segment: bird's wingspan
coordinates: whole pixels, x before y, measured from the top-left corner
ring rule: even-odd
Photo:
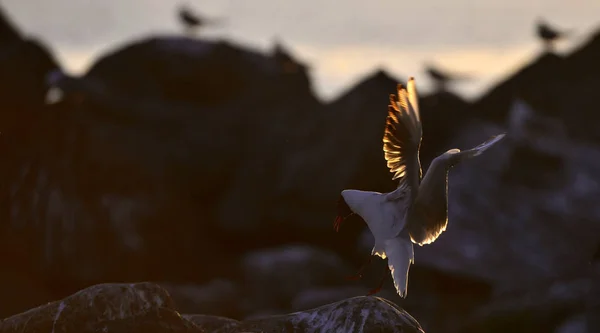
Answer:
[[[436,158],[432,162],[422,183],[417,197],[412,206],[412,214],[414,218],[408,220],[407,225],[412,241],[417,244],[422,246],[434,242],[446,229],[448,222],[447,189],[447,168],[458,164],[463,160],[474,157],[479,155],[504,138],[505,134],[500,134],[489,139],[483,143],[469,150],[461,151],[458,149],[452,149]]]
[[[505,137],[504,133],[492,137],[479,145],[475,147],[465,151],[461,151],[451,156],[450,164],[455,165],[465,159],[477,156],[483,153],[483,152],[491,147]]]
[[[397,96],[390,94],[390,102],[383,139],[383,149],[388,168],[394,173],[393,180],[399,179],[399,187],[416,188],[420,181],[422,174],[419,158],[419,151],[422,135],[422,129],[418,103],[418,98],[415,86],[414,78],[410,77],[406,88],[399,84],[397,91]]]

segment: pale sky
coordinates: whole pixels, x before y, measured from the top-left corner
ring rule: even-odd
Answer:
[[[567,50],[582,42],[596,29],[600,28],[600,0],[506,0],[496,1],[474,0],[364,1],[354,0],[305,0],[299,1],[267,0],[186,0],[187,5],[207,15],[227,18],[227,25],[204,32],[211,39],[224,37],[238,43],[269,51],[274,37],[280,37],[286,46],[294,52],[297,58],[310,64],[317,94],[325,99],[334,98],[377,67],[382,67],[398,77],[416,76],[417,84],[426,90],[430,84],[423,71],[423,62],[430,61],[445,69],[475,76],[476,80],[456,86],[456,90],[467,98],[476,96],[533,57],[542,49],[534,35],[535,18],[542,17],[559,28],[574,29],[574,38],[559,45],[561,50]],[[182,1],[160,0],[0,0],[3,7],[23,32],[42,38],[52,47],[64,66],[72,72],[79,72],[88,67],[95,57],[136,37],[147,36],[153,33],[167,34],[180,33],[180,28],[176,19],[176,8]]]

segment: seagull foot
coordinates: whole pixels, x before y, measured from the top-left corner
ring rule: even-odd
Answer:
[[[387,264],[384,268],[385,271],[383,276],[380,281],[377,287],[373,289],[371,289],[367,295],[368,296],[370,296],[379,293],[381,290],[388,274],[387,273],[388,268]]]

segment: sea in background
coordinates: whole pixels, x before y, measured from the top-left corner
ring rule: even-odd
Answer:
[[[567,51],[585,41],[586,35],[598,27],[600,0],[531,0],[476,1],[472,0],[394,1],[322,0],[284,1],[264,0],[199,0],[186,2],[190,7],[208,16],[226,18],[227,24],[221,27],[206,28],[198,38],[218,39],[225,38],[237,43],[269,51],[277,37],[296,57],[310,65],[317,95],[324,100],[335,98],[365,75],[380,67],[402,79],[410,75],[420,78],[424,76],[423,63],[429,61],[443,69],[475,76],[474,80],[458,84],[454,89],[468,99],[474,98],[504,76],[533,58],[542,49],[535,36],[535,20],[541,16],[557,27],[572,30],[574,37],[559,44],[559,51]],[[157,34],[176,34],[181,32],[175,9],[184,2],[156,0],[1,0],[2,5],[11,15],[12,20],[28,34],[40,37],[51,46],[66,69],[72,73],[81,73],[101,54],[134,38]],[[426,92],[430,87],[429,79],[417,79],[421,89]]]

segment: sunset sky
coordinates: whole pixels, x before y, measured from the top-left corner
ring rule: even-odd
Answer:
[[[164,0],[0,0],[4,8],[23,32],[42,38],[52,47],[65,67],[72,72],[79,72],[85,69],[95,57],[134,38],[155,34],[175,34],[181,31],[176,16],[176,7],[183,2],[207,15],[227,18],[227,26],[207,30],[203,35],[209,39],[226,38],[235,42],[268,51],[272,45],[273,38],[278,36],[297,58],[310,64],[317,93],[324,99],[334,98],[362,77],[381,66],[399,78],[415,75],[418,85],[427,90],[430,82],[423,72],[423,62],[430,61],[446,69],[475,76],[476,80],[456,86],[456,90],[466,97],[474,97],[498,80],[535,56],[542,49],[534,34],[535,19],[542,17],[560,28],[573,29],[574,38],[559,45],[563,52],[584,41],[596,29],[600,29],[600,0],[504,0],[500,1],[466,0],[401,1],[315,0],[291,1],[267,0],[189,0],[185,2]]]

